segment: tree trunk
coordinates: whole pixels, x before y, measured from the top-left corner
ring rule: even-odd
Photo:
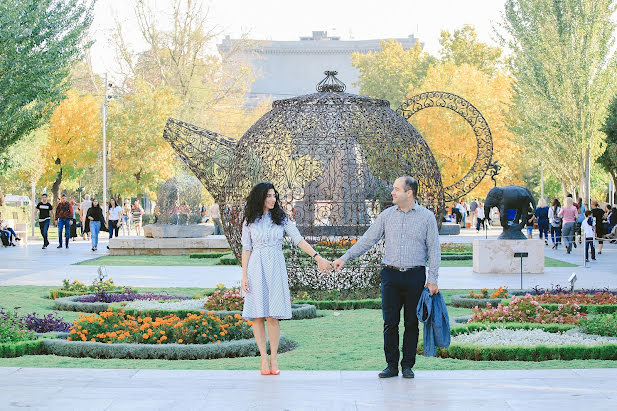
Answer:
[[[53,197],[52,204],[54,204],[54,208],[55,210],[55,205],[59,199],[60,197],[60,189],[62,181],[62,177],[63,171],[61,167],[58,173],[57,177],[52,186],[52,193]]]

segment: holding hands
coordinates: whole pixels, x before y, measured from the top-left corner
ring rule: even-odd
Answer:
[[[330,272],[332,268],[332,263],[328,260],[319,255],[316,257],[316,261],[318,265],[318,269],[322,272]]]

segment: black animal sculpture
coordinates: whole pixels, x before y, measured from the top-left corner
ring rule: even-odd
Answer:
[[[505,187],[495,187],[490,190],[485,200],[484,208],[486,217],[489,218],[490,210],[494,207],[498,207],[500,214],[500,221],[503,228],[503,233],[497,238],[502,239],[527,239],[521,231],[525,224],[525,220],[528,211],[534,210],[536,206],[535,201],[530,191],[526,188],[514,185],[510,185]],[[516,216],[513,221],[508,221],[508,209],[517,209]]]

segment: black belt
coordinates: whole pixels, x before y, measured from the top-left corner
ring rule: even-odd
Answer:
[[[400,267],[389,265],[383,265],[387,268],[397,271],[403,272],[411,270],[418,268],[424,268],[424,266],[418,265],[419,266],[405,267]]]

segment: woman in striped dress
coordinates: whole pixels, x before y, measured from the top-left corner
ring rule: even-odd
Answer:
[[[276,375],[280,374],[277,356],[280,335],[279,319],[288,319],[292,318],[290,293],[282,245],[283,234],[287,234],[295,245],[315,259],[321,271],[330,271],[331,263],[319,255],[302,237],[294,223],[290,220],[281,207],[278,193],[271,183],[264,182],[255,185],[247,198],[244,215],[242,234],[242,288],[245,294],[243,318],[253,321],[253,331],[261,356],[261,375]],[[269,360],[267,354],[266,343],[265,322],[267,321],[271,355]]]

